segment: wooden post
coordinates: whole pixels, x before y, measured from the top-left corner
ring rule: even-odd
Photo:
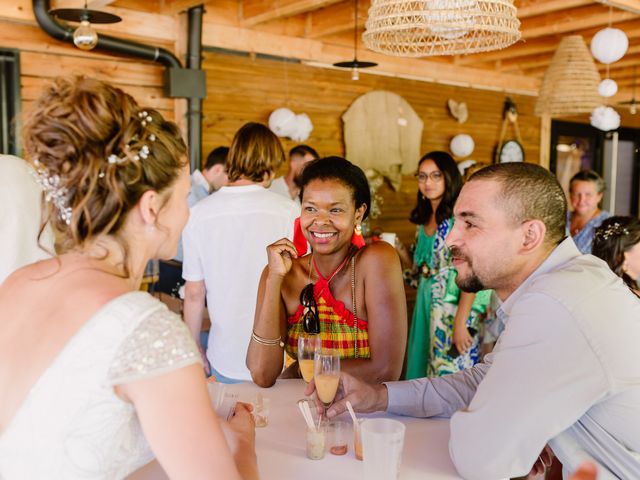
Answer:
[[[543,114],[541,118],[540,125],[540,155],[539,162],[541,166],[548,169],[550,168],[551,128],[551,118],[548,114]]]

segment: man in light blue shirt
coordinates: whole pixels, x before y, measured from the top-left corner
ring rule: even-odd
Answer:
[[[581,254],[571,239],[564,239],[566,199],[553,174],[533,164],[500,164],[481,169],[464,185],[454,209],[455,225],[447,239],[458,272],[457,283],[465,292],[493,288],[503,304],[497,312],[506,325],[492,354],[475,367],[449,376],[371,386],[346,375],[342,377],[344,396],[329,410],[329,417],[343,410],[347,398],[361,411],[385,410],[393,414],[423,417],[451,416],[450,456],[463,478],[492,480],[526,475],[539,460],[540,453],[548,443],[567,471],[573,471],[588,457],[599,463],[599,478],[640,479],[640,301],[606,264],[595,257]]]

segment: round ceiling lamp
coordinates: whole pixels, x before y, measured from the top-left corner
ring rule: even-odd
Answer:
[[[608,64],[613,63],[621,59],[628,49],[628,38],[622,30],[615,28],[607,27],[597,32],[593,38],[590,47],[593,57],[603,64]]]
[[[351,69],[352,75],[352,80],[356,81],[359,80],[359,70],[361,69],[374,67],[378,65],[377,63],[373,62],[359,61],[357,58],[357,52],[358,38],[357,34],[358,16],[358,0],[355,0],[354,25],[354,56],[353,60],[333,63],[333,66],[340,68],[344,68]]]
[[[602,80],[598,86],[598,93],[603,97],[612,97],[617,93],[618,89],[617,83],[613,80],[609,78]]]
[[[91,24],[103,24],[116,23],[122,20],[119,16],[106,12],[87,9],[87,3],[85,0],[84,8],[79,9],[65,8],[50,10],[50,14],[62,20],[73,22],[79,22],[80,26],[73,33],[74,44],[79,48],[83,50],[91,50],[97,45],[98,39],[98,33],[92,28]]]
[[[520,22],[516,16],[516,9],[512,0],[373,0],[363,36],[365,46],[374,51],[394,56],[413,57],[466,54],[501,49],[507,47],[520,39]]]

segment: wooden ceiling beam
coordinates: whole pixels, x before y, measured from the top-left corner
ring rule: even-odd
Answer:
[[[596,5],[588,7],[583,7],[562,11],[555,12],[554,14],[538,16],[530,19],[523,20],[521,24],[522,38],[527,39],[539,38],[549,35],[564,35],[574,33],[578,33],[583,30],[595,27],[604,26],[608,25],[609,21],[615,24],[636,18],[638,16],[630,12],[617,10],[612,12],[610,15],[608,10],[600,5]]]
[[[317,66],[330,67],[332,63],[352,58],[352,47],[326,44],[318,40],[288,37],[254,30],[206,22],[203,31],[203,45],[240,51],[259,53],[297,59]],[[485,70],[456,66],[452,64],[387,56],[372,52],[366,52],[366,60],[376,62],[380,65],[374,69],[365,71],[361,74],[376,74],[396,76],[418,80],[453,84],[476,88],[485,88],[516,93],[536,94],[539,88],[539,79],[507,74],[497,71]]]
[[[160,13],[166,15],[174,15],[185,11],[191,8],[202,4],[206,4],[209,0],[160,0]]]
[[[307,37],[315,39],[326,36],[332,35],[349,30],[353,31],[354,25],[354,4],[350,2],[341,2],[329,7],[314,11],[309,14]],[[365,0],[358,3],[358,28],[363,29],[368,15],[368,11],[370,4],[370,0]]]
[[[640,0],[595,0],[607,6],[612,6],[612,7],[632,12],[640,15]]]
[[[248,27],[274,20],[302,14],[335,4],[343,0],[243,0],[241,4],[241,25]]]
[[[555,12],[572,8],[590,5],[593,3],[593,0],[548,0],[544,1],[540,0],[531,0],[525,1],[523,0],[517,8],[517,17],[522,20],[522,19]]]

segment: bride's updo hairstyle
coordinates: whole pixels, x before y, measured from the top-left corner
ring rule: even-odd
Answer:
[[[85,77],[57,78],[44,92],[24,123],[23,134],[27,160],[34,166],[48,202],[44,209],[43,223],[48,221],[55,228],[59,242],[58,254],[82,246],[93,237],[104,234],[111,235],[123,242],[120,234],[127,214],[135,206],[146,191],[151,190],[161,193],[173,185],[186,161],[186,146],[176,125],[163,119],[157,111],[140,107],[132,97],[121,90],[101,81]]]

